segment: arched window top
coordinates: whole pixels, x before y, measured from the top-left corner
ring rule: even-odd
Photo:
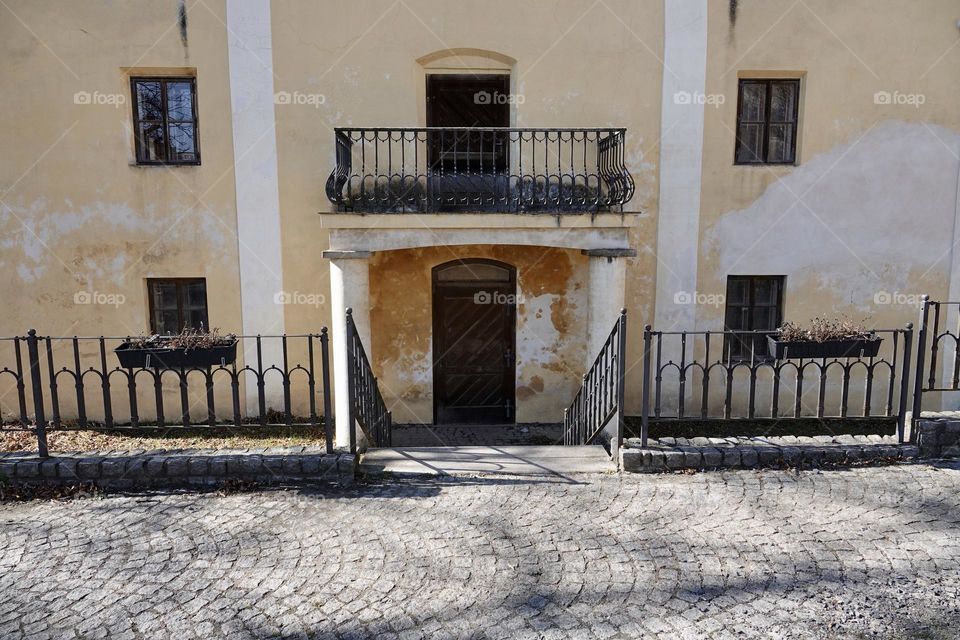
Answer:
[[[474,48],[452,48],[436,51],[421,57],[416,61],[427,70],[452,70],[491,71],[508,73],[516,63],[515,59],[507,55],[492,51]]]
[[[501,282],[508,283],[513,280],[514,268],[506,264],[484,259],[476,259],[472,260],[456,260],[434,267],[434,278],[440,282],[472,282],[476,281],[489,282]]]

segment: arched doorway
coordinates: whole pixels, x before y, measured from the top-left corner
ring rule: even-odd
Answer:
[[[487,259],[453,260],[435,267],[432,272],[433,328],[433,388],[435,424],[472,423],[495,424],[515,422],[515,399],[516,271],[511,265]]]

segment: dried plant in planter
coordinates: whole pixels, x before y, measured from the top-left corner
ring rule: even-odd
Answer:
[[[221,335],[218,328],[214,328],[206,332],[202,328],[196,329],[184,328],[181,333],[170,337],[167,344],[171,349],[181,349],[187,351],[194,349],[212,348],[219,346],[226,346],[236,342],[236,336],[232,334],[227,334]]]
[[[788,322],[783,324],[778,330],[778,340],[782,342],[823,342],[841,340],[867,340],[876,339],[875,333],[867,330],[860,324],[844,318],[832,320],[816,317],[810,323],[808,328],[797,324]]]
[[[881,339],[872,331],[867,330],[860,324],[845,318],[829,319],[816,317],[806,326],[785,322],[778,330],[777,334],[768,337],[770,353],[774,358],[814,358],[873,357],[877,355]]]
[[[163,348],[188,351],[195,349],[210,348],[220,346],[228,346],[236,342],[236,336],[232,334],[220,334],[219,328],[214,328],[208,331],[186,327],[179,334],[165,336],[156,334],[148,336],[142,335],[134,337],[127,341],[131,349]]]
[[[123,366],[129,368],[145,367],[166,368],[207,367],[235,363],[237,338],[234,334],[221,334],[217,328],[207,331],[201,329],[185,328],[179,334],[168,336],[154,335],[131,338],[120,345],[115,351]]]

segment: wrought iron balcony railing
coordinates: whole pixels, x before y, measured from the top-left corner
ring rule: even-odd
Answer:
[[[457,211],[530,212],[584,212],[621,210],[634,194],[634,182],[624,163],[625,129],[435,128],[336,128],[336,165],[326,183],[326,194],[338,211],[415,213]]]

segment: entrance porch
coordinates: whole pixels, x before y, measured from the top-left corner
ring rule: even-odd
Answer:
[[[624,306],[626,260],[634,255],[628,235],[638,216],[614,214],[568,215],[553,217],[463,213],[420,216],[365,216],[342,214],[323,216],[330,232],[331,290],[336,415],[350,416],[344,315],[348,307],[393,423],[429,427],[423,442],[403,442],[408,445],[440,446],[455,434],[475,430],[478,444],[503,444],[481,441],[492,424],[519,431],[526,425],[551,433],[563,420],[564,413]],[[337,446],[349,444],[351,424],[342,420],[337,423]]]

